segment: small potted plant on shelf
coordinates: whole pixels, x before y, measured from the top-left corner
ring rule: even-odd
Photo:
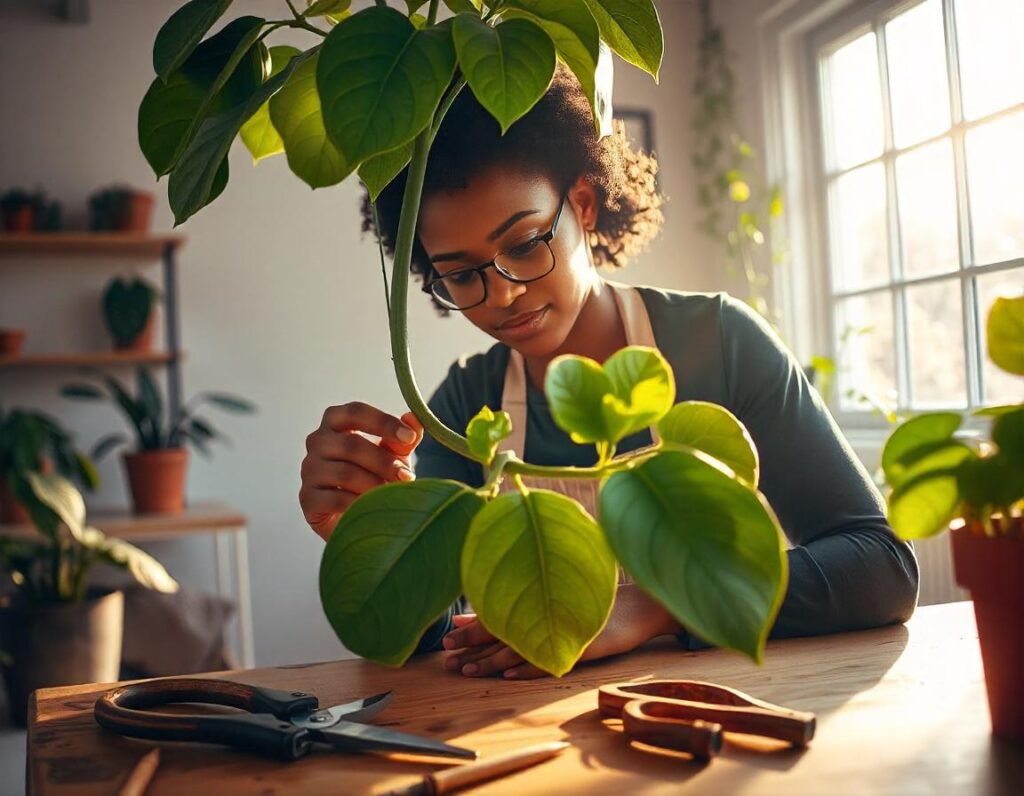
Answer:
[[[23,347],[26,334],[25,330],[10,328],[0,328],[0,357],[20,357]]]
[[[28,476],[32,473],[46,473],[54,470],[64,477],[75,480],[91,491],[99,485],[99,478],[93,462],[83,453],[73,446],[71,436],[56,420],[38,411],[16,409],[6,412],[0,406],[0,522],[11,524],[24,524],[30,521],[23,505],[30,495]]]
[[[19,725],[25,724],[27,697],[36,688],[91,682],[110,682],[118,679],[121,655],[123,616],[123,592],[89,587],[88,574],[92,566],[101,561],[129,571],[141,584],[163,592],[175,592],[178,586],[161,564],[143,551],[122,540],[108,537],[98,529],[87,526],[83,498],[71,482],[61,476],[28,473],[26,483],[29,489],[27,504],[34,528],[34,535],[0,536],[0,565],[14,586],[14,594],[0,602],[0,648],[5,654],[3,667],[12,715]]]
[[[151,350],[155,323],[155,315],[154,308],[160,295],[159,290],[148,281],[140,277],[136,277],[130,280],[120,277],[115,277],[108,284],[103,293],[102,303],[105,325],[113,340],[115,349],[144,352]]]
[[[154,201],[153,194],[128,187],[115,185],[95,192],[89,197],[90,217],[90,231],[110,231],[144,233],[149,231]]]
[[[970,591],[974,603],[994,734],[1024,743],[1024,689],[1021,673],[1024,668],[1024,443],[1024,403],[982,409],[975,414],[993,418],[989,438],[955,438],[963,418],[957,413],[941,412],[918,415],[896,428],[883,449],[882,467],[891,491],[888,499],[890,524],[903,539],[926,538],[950,529],[957,583]],[[1024,297],[997,299],[989,313],[986,328],[989,356],[998,367],[1012,374],[1024,375]]]
[[[52,231],[61,228],[61,208],[59,202],[49,201],[41,190],[30,192],[16,187],[0,196],[0,208],[3,212],[4,229],[16,233],[27,233],[38,230]]]
[[[197,395],[172,414],[164,410],[163,401],[147,368],[139,367],[137,373],[137,394],[133,397],[127,388],[113,377],[97,374],[106,388],[106,392],[91,384],[79,383],[68,385],[62,391],[64,397],[87,400],[110,400],[121,410],[135,434],[135,451],[124,455],[123,459],[136,513],[174,513],[183,510],[188,458],[187,444],[206,455],[211,442],[227,439],[209,421],[194,414],[201,404],[208,403],[230,412],[247,413],[254,411],[254,405],[244,399],[224,393],[207,392]],[[91,455],[97,459],[130,440],[120,433],[112,433],[98,440]]]

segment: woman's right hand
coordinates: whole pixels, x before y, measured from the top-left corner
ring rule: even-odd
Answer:
[[[325,411],[320,427],[306,437],[306,455],[302,462],[299,500],[306,522],[325,540],[329,537],[341,516],[354,501],[365,492],[389,482],[412,481],[415,477],[408,459],[423,438],[423,428],[413,413],[409,412],[397,418],[364,403],[354,402],[330,407]],[[357,432],[361,432],[380,438],[378,442],[371,441]]]

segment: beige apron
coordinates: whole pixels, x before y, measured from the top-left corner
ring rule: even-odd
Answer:
[[[511,349],[505,377],[501,408],[511,416],[512,434],[502,442],[502,449],[512,451],[524,461],[527,411],[527,385],[524,359],[518,351]],[[605,286],[611,290],[624,325],[627,343],[657,348],[647,311],[639,292],[630,286],[606,281]],[[570,479],[522,476],[522,482],[526,487],[556,491],[577,500],[591,516],[596,517],[600,481],[593,479]],[[516,491],[511,478],[506,477],[499,488],[502,493]],[[619,573],[619,583],[631,582],[621,567]],[[650,429],[653,443],[659,441],[656,430],[652,425]]]

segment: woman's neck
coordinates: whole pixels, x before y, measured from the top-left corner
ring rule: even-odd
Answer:
[[[552,353],[539,357],[525,357],[528,380],[539,389],[543,390],[547,367],[557,356],[568,354],[581,355],[602,362],[627,344],[624,322],[620,315],[612,287],[596,276],[588,295],[572,329],[562,345]]]

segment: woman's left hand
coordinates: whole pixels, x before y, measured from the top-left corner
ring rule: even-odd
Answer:
[[[584,651],[581,660],[592,660],[631,651],[655,636],[679,632],[680,626],[664,608],[633,584],[626,584],[618,587],[615,603],[607,623],[600,633]],[[444,637],[443,644],[446,650],[452,650],[445,656],[444,666],[446,670],[458,671],[467,676],[480,677],[502,673],[506,679],[530,679],[547,676],[548,673],[524,661],[519,655],[488,632],[472,613],[454,616],[455,628]]]

